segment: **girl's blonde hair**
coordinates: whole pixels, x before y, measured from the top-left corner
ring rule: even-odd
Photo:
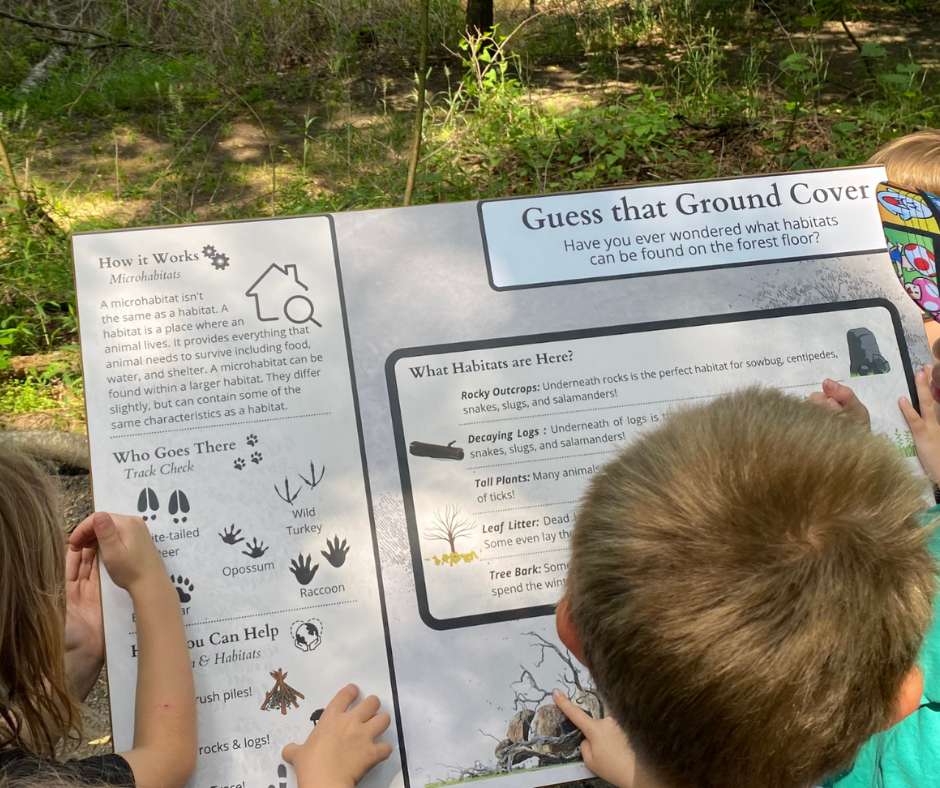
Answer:
[[[52,758],[59,743],[79,730],[80,719],[76,702],[69,692],[65,669],[65,539],[57,511],[57,494],[49,478],[34,462],[0,447],[0,749],[13,747]]]

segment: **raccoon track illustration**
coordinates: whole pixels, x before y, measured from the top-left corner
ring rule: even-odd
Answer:
[[[174,524],[187,521],[187,514],[191,508],[186,494],[180,490],[174,490],[170,496],[168,507],[168,512],[173,518]]]
[[[154,490],[148,487],[141,490],[139,494],[137,505],[137,509],[141,517],[145,522],[156,520],[156,513],[159,508],[159,501]]]
[[[237,470],[241,470],[245,468],[246,463],[244,459],[240,457],[235,459],[233,463],[233,467]]]
[[[250,456],[251,463],[258,464],[264,459],[260,451],[254,451]]]
[[[181,603],[184,604],[190,602],[192,598],[191,592],[194,592],[194,586],[190,579],[181,575],[171,575],[170,578],[175,587]]]
[[[248,446],[253,447],[258,444],[259,440],[258,436],[254,434],[249,434],[246,438],[246,442]]]

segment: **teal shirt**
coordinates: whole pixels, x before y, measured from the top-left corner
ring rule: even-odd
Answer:
[[[825,785],[832,788],[924,788],[940,784],[940,594],[935,601],[933,620],[927,634],[919,662],[924,672],[924,691],[919,709],[896,726],[873,737],[864,745],[850,771]],[[940,566],[940,529],[931,540],[931,549]],[[927,516],[940,516],[940,505],[928,510]]]

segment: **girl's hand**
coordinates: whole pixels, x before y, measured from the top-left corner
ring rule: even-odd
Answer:
[[[597,776],[619,788],[631,788],[634,783],[636,764],[635,755],[623,731],[612,718],[594,719],[573,702],[561,690],[554,690],[553,695],[554,702],[575,726],[579,728],[585,737],[580,746],[582,758],[586,766]]]
[[[926,474],[935,484],[940,483],[940,426],[931,391],[932,374],[937,371],[937,365],[931,370],[930,366],[919,369],[914,377],[920,406],[920,414],[916,411],[907,396],[899,399],[899,406],[912,434],[918,458]]]
[[[69,539],[70,550],[80,552],[88,548],[95,549],[114,583],[132,594],[140,587],[159,578],[162,582],[169,583],[162,561],[141,518],[97,512],[87,518],[75,528]]]
[[[828,378],[822,381],[822,390],[810,394],[807,399],[812,403],[826,408],[836,413],[842,413],[848,418],[866,428],[870,429],[870,416],[868,410],[858,398],[850,387]]]
[[[66,555],[65,591],[66,596],[65,645],[66,671],[73,694],[82,701],[94,685],[104,661],[104,638],[97,557],[94,549],[85,548],[78,550],[69,549]]]
[[[358,688],[351,684],[340,690],[327,706],[314,729],[303,744],[290,743],[282,750],[282,758],[295,768],[299,788],[352,788],[368,770],[391,755],[392,747],[387,743],[374,740],[390,726],[390,715],[380,711],[380,701],[374,696],[369,696],[356,705],[352,706],[359,694]]]

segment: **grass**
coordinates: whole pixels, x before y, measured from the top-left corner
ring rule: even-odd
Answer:
[[[437,45],[430,76],[424,152],[415,193],[417,204],[590,188],[640,181],[679,180],[859,163],[888,138],[940,122],[940,79],[917,62],[939,45],[928,37],[912,52],[900,26],[929,30],[927,9],[918,3],[869,2],[856,13],[869,22],[861,53],[850,46],[836,20],[801,11],[801,3],[781,3],[773,16],[752,3],[702,0],[647,0],[630,4],[585,0],[571,7],[545,0],[542,15],[515,29],[528,3],[498,3],[502,19],[492,41],[459,39],[459,2],[435,0],[433,14]],[[394,206],[402,196],[415,89],[408,48],[411,24],[383,0],[380,19],[327,18],[326,42],[291,65],[282,65],[288,39],[266,50],[261,32],[243,29],[244,47],[206,45],[181,56],[130,51],[110,56],[71,53],[34,92],[18,94],[15,84],[45,51],[22,31],[0,83],[0,130],[32,209],[27,215],[0,201],[0,369],[10,356],[48,352],[77,340],[68,233],[77,230]],[[6,414],[65,402],[54,387],[58,379],[0,384]],[[278,20],[268,3],[258,25]]]

